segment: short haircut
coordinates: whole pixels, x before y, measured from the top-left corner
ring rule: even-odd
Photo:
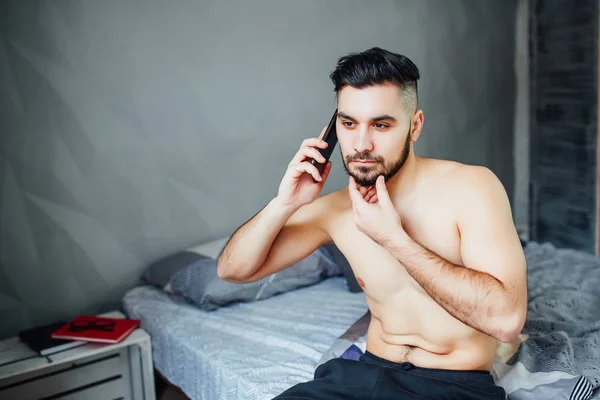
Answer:
[[[418,106],[418,100],[417,81],[420,77],[420,73],[416,65],[406,56],[388,51],[378,47],[374,47],[359,53],[352,53],[340,58],[335,70],[329,75],[334,85],[334,90],[338,96],[340,90],[347,85],[359,89],[371,86],[390,83],[396,84],[402,91],[407,109],[412,113],[416,111]]]

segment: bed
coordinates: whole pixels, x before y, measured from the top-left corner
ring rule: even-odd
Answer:
[[[165,378],[180,388],[192,399],[267,399],[275,396],[294,384],[311,379],[317,362],[337,338],[367,310],[363,294],[347,292],[344,278],[335,277],[310,287],[300,289],[257,302],[235,304],[215,311],[205,311],[173,299],[159,289],[147,286],[134,289],[125,296],[125,306],[128,316],[141,319],[141,325],[152,335],[153,355],[156,367]]]
[[[264,300],[236,303],[209,312],[151,285],[144,285],[131,289],[123,299],[123,308],[127,315],[141,320],[141,325],[152,336],[153,356],[156,370],[168,381],[179,388],[191,399],[271,399],[293,385],[311,379],[317,366],[331,357],[343,357],[351,348],[364,350],[364,332],[352,332],[368,310],[363,294],[349,292],[345,277],[335,276],[312,285],[273,296]],[[493,372],[499,383],[506,388],[510,400],[547,399],[600,399],[600,258],[576,251],[557,249],[548,244],[529,243],[525,248],[528,261],[529,307],[526,329],[529,337],[509,361],[495,363]]]

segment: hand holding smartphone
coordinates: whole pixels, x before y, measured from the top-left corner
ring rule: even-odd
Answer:
[[[297,207],[310,203],[315,200],[319,196],[323,186],[320,184],[312,184],[303,174],[309,174],[314,183],[319,183],[323,181],[323,175],[327,169],[327,165],[335,147],[338,142],[336,129],[337,113],[337,108],[328,125],[318,139],[315,137],[305,139],[289,164],[279,186],[277,197],[280,204]],[[320,160],[325,159],[322,163],[313,158],[316,157]],[[323,141],[328,145],[324,146]]]
[[[322,174],[329,160],[338,141],[337,136],[336,126],[337,114],[337,109],[336,109],[328,125],[322,138],[320,138],[329,144],[325,149],[317,149],[325,159],[325,163],[321,163],[315,160],[316,159],[311,159],[311,164],[315,166],[319,172],[319,174]]]

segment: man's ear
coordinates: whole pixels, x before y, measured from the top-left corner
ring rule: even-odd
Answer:
[[[418,139],[421,133],[423,127],[424,119],[424,115],[422,110],[417,110],[413,115],[411,119],[411,125],[410,129],[411,141],[415,143]]]

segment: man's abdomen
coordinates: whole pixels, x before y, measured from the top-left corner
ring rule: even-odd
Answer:
[[[367,348],[371,353],[393,362],[410,362],[418,367],[429,368],[470,370],[490,370],[492,367],[497,341],[493,338],[470,327],[453,317],[423,291],[415,288],[406,287],[388,296],[377,296],[382,302],[376,301],[366,293],[371,315],[371,319],[367,339]]]

